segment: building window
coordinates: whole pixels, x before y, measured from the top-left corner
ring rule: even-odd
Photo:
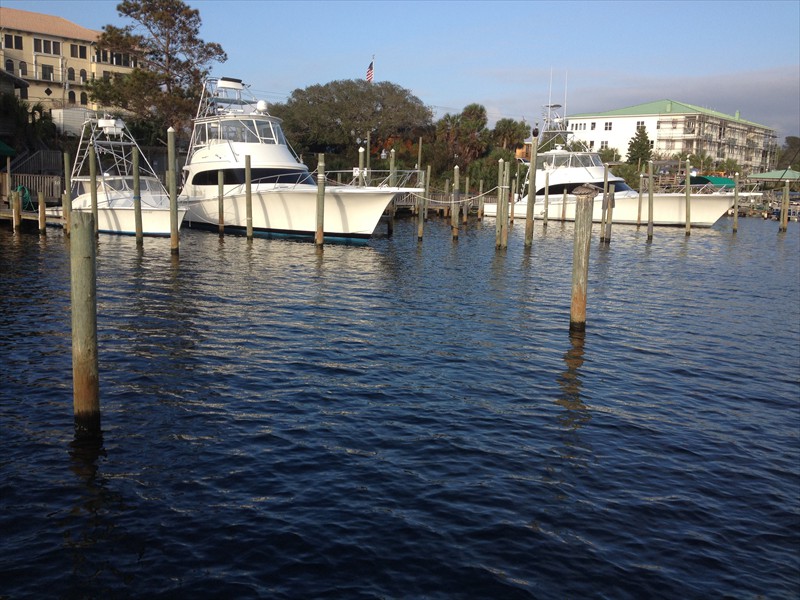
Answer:
[[[20,76],[27,76],[27,66],[26,62],[22,61],[20,61],[19,66]]]
[[[5,34],[4,39],[4,47],[8,49],[23,50],[22,36],[18,36],[9,34]]]
[[[605,122],[604,129],[606,131],[611,131],[612,129],[612,122]]]
[[[70,56],[74,58],[87,59],[87,48],[85,45],[71,44],[70,47]]]
[[[48,81],[54,81],[54,67],[51,65],[42,65],[42,79]]]
[[[37,53],[60,56],[61,51],[60,42],[37,38],[34,38],[34,51]]]
[[[68,81],[75,81],[75,72],[74,68],[70,67],[67,72],[67,77]]]
[[[87,73],[85,69],[81,69],[79,74],[81,83],[85,83],[87,80]]]
[[[643,121],[637,121],[636,126],[636,128],[637,130],[646,128],[645,127],[645,122]]]
[[[594,140],[591,140],[589,143],[589,150],[594,149],[594,144],[595,144]]]
[[[5,70],[10,73],[14,73],[14,65],[12,60],[8,58],[5,62]]]
[[[88,97],[86,92],[82,92],[80,96],[80,101],[81,105],[85,105],[84,106],[88,104]]]
[[[591,130],[595,130],[596,126],[596,124],[595,122],[591,122],[590,128]]]
[[[76,95],[74,91],[69,91],[68,96],[68,100],[69,104],[75,104],[76,102]]]
[[[608,149],[609,145],[608,146],[609,142],[607,141],[601,141],[600,145],[600,149],[603,150],[604,150]]]

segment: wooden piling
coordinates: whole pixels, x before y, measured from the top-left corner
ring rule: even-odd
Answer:
[[[570,331],[584,331],[586,322],[587,293],[590,249],[592,228],[592,219],[595,191],[587,186],[581,186],[572,192],[576,197],[576,206],[573,257],[572,286],[570,322]]]
[[[509,227],[509,214],[512,208],[510,203],[511,181],[511,164],[507,163],[505,167],[503,191],[502,195],[504,199],[503,204],[503,218],[501,240],[501,245],[504,250],[508,247]]]
[[[177,207],[177,188],[176,165],[175,140],[175,132],[174,128],[170,126],[167,131],[168,137],[168,162],[169,164],[168,177],[170,204],[170,226],[171,253],[176,256],[179,252],[178,214]]]
[[[459,203],[460,197],[460,192],[459,188],[460,182],[460,174],[458,164],[454,168],[453,192],[451,198],[451,225],[452,239],[457,242],[459,234],[459,211],[460,207]]]
[[[534,207],[536,196],[536,166],[538,154],[538,130],[536,128],[532,134],[532,154],[529,169],[528,179],[529,183],[528,188],[526,214],[526,222],[524,247],[531,247],[533,242],[534,226]]]
[[[468,214],[469,210],[466,202],[469,198],[469,194],[470,186],[469,175],[465,179],[465,188],[464,186],[465,198],[461,211],[462,217],[462,224],[466,225],[468,221]]]
[[[608,163],[604,163],[604,173],[603,194],[601,206],[600,240],[600,243],[605,243],[606,228],[608,217],[609,196],[608,195],[608,179],[609,167]]]
[[[608,194],[606,225],[604,239],[604,243],[609,244],[611,240],[612,227],[613,221],[613,211],[615,203],[615,184],[610,184]]]
[[[501,248],[501,237],[503,217],[502,203],[502,188],[504,172],[504,161],[501,157],[498,162],[498,177],[497,188],[496,211],[496,248]]]
[[[545,172],[544,202],[543,228],[547,228],[548,224],[549,200],[549,172]]]
[[[426,218],[427,208],[427,201],[429,186],[430,165],[428,168],[428,175],[425,179],[424,184],[424,191],[422,197],[417,196],[416,202],[418,206],[417,223],[417,233],[418,241],[423,240],[424,230],[424,223]]]
[[[140,169],[139,164],[140,158],[138,149],[135,145],[132,149],[132,164],[134,193],[133,197],[135,224],[135,233],[136,245],[139,247],[143,246],[143,225],[142,218],[141,195]]]
[[[22,217],[21,210],[21,203],[22,205],[21,193],[18,191],[14,191],[12,195],[12,216],[13,230],[18,232],[21,228]]]
[[[218,172],[218,231],[220,236],[224,235],[225,224],[224,213],[224,172],[221,168]]]
[[[46,220],[45,203],[44,192],[40,191],[38,193],[38,217],[39,233],[42,235],[46,235]]]
[[[687,157],[686,164],[686,174],[685,179],[686,183],[685,190],[685,235],[690,237],[691,231],[691,207],[690,162]]]
[[[779,232],[786,232],[788,229],[788,215],[790,202],[789,201],[789,197],[790,185],[789,181],[786,181],[783,192],[783,196],[781,204],[779,227]]]
[[[84,433],[99,433],[100,425],[99,386],[97,339],[96,267],[95,263],[96,249],[94,217],[90,212],[77,211],[73,216],[70,242],[71,286],[71,306],[74,412],[76,431]]]
[[[89,166],[89,178],[90,190],[91,212],[94,218],[95,236],[98,235],[99,222],[98,209],[97,184],[97,174],[96,151],[93,142],[90,142],[88,150]]]
[[[251,166],[251,159],[250,155],[245,155],[245,174],[246,208],[246,236],[248,240],[253,240],[253,223],[252,200],[252,189]]]
[[[391,237],[393,234],[395,217],[396,213],[395,197],[394,196],[388,206],[387,235]],[[396,187],[396,172],[395,159],[396,153],[394,147],[390,151],[390,155],[389,159],[390,163],[389,167],[389,187]]]
[[[70,154],[65,152],[63,156],[64,160],[65,178],[64,176],[65,188],[62,197],[62,215],[63,227],[65,235],[69,238],[71,225],[71,206],[72,202],[71,193],[71,165]]]
[[[640,173],[639,176],[640,181],[639,188],[638,206],[637,217],[637,228],[641,226],[641,222],[642,200],[643,192],[642,193],[643,178],[644,177],[642,173]]]
[[[739,205],[739,174],[737,171],[734,175],[734,202],[733,209],[734,207],[733,224],[733,233],[737,233],[738,229]]]
[[[482,178],[479,182],[479,193],[478,208],[478,212],[477,217],[478,221],[482,221],[484,214],[484,195],[483,197],[484,182]]]
[[[316,221],[315,244],[321,247],[324,242],[324,215],[325,193],[325,160],[324,153],[320,153],[318,158],[317,179],[318,185],[316,203]]]
[[[653,214],[654,206],[653,171],[653,162],[651,159],[648,163],[648,219],[647,240],[650,241],[653,239],[653,224],[654,218]]]

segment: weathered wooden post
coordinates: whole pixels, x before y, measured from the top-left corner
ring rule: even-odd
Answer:
[[[640,227],[641,223],[642,200],[643,192],[642,190],[644,173],[640,173],[639,176],[640,181],[639,188],[638,204],[637,219],[637,228]]]
[[[738,230],[739,203],[739,173],[735,171],[734,178],[734,202],[733,209],[734,207],[733,229],[732,229],[735,234]]]
[[[430,209],[429,204],[430,198],[429,194],[430,190],[431,174],[432,165],[428,165],[426,169],[425,190],[424,211],[425,215],[424,217],[426,221],[428,218],[428,212]]]
[[[547,229],[548,223],[549,201],[549,172],[545,172],[544,202],[543,228]]]
[[[466,202],[470,201],[471,202],[469,194],[470,186],[469,175],[465,179],[465,185],[464,189],[465,195],[463,202],[462,211],[462,222],[465,226],[468,221],[468,217],[469,207]]]
[[[609,184],[608,201],[606,223],[606,229],[604,239],[605,244],[609,244],[611,240],[612,227],[613,221],[613,211],[615,203],[615,184]]]
[[[513,207],[510,205],[511,179],[511,163],[505,164],[504,182],[502,195],[503,197],[503,224],[501,239],[501,244],[504,249],[508,247],[509,225],[509,214]]]
[[[531,247],[533,242],[534,226],[534,207],[536,196],[536,166],[538,155],[538,128],[532,129],[532,141],[531,160],[529,164],[528,181],[528,188],[526,214],[526,222],[524,247]]]
[[[321,247],[324,242],[324,215],[325,193],[326,180],[325,179],[325,160],[324,153],[320,153],[318,158],[317,179],[318,187],[316,201],[316,221],[315,244]]]
[[[64,179],[65,185],[65,189],[62,198],[62,216],[64,232],[68,238],[70,234],[71,214],[71,161],[69,153],[64,153],[64,163],[65,175]]]
[[[651,159],[648,163],[648,219],[647,240],[650,241],[653,239],[653,226],[654,218],[653,214],[654,206],[654,200],[653,193],[654,195],[653,182],[653,162]]]
[[[396,211],[395,200],[396,195],[392,199],[388,207],[387,236],[393,236],[394,223]],[[390,161],[389,184],[390,187],[396,187],[395,149],[393,147],[390,152]]]
[[[94,217],[89,212],[76,211],[73,220],[73,228],[70,240],[71,288],[71,307],[74,413],[76,430],[80,433],[91,434],[100,432],[100,420],[97,333],[96,271],[95,261],[96,247]]]
[[[96,151],[93,142],[90,142],[88,151],[89,163],[89,178],[90,188],[91,210],[94,219],[95,235],[98,235],[99,222],[98,211],[97,182],[97,174]]]
[[[139,162],[140,157],[138,148],[135,145],[132,149],[132,164],[134,192],[133,198],[135,222],[135,231],[136,243],[139,247],[143,246],[143,230],[141,206],[141,188]]]
[[[477,219],[479,222],[483,220],[484,210],[484,195],[483,197],[484,182],[482,178],[479,182],[478,207]]]
[[[175,132],[174,128],[170,126],[167,131],[168,135],[168,160],[169,166],[168,177],[170,204],[171,253],[176,256],[179,252],[179,245],[178,222],[177,199],[176,165],[175,142]]]
[[[18,191],[14,191],[12,195],[12,216],[13,230],[18,232],[21,228],[22,219],[21,210],[21,206],[22,202],[21,197],[21,193]]]
[[[427,209],[427,201],[429,185],[429,177],[426,177],[424,183],[424,191],[422,197],[417,196],[418,213],[417,216],[417,233],[418,241],[423,240],[424,229],[424,225]],[[428,167],[429,171],[430,167]]]
[[[454,175],[453,192],[451,198],[451,226],[452,238],[454,241],[458,241],[459,231],[459,212],[460,204],[459,206],[460,193],[459,189],[460,181],[458,164],[454,168]]]
[[[685,208],[685,217],[686,221],[685,226],[685,235],[690,237],[691,231],[691,201],[690,168],[690,162],[687,157],[686,163],[686,167]]]
[[[566,188],[565,188],[562,195],[562,210],[561,219],[562,223],[566,221],[567,194],[567,192]]]
[[[608,180],[609,167],[608,163],[604,163],[604,172],[603,195],[601,207],[600,238],[600,243],[605,243],[606,227],[608,216],[609,197]]]
[[[225,223],[224,212],[224,171],[221,169],[217,171],[218,177],[218,231],[220,236],[224,236]]]
[[[252,188],[251,165],[251,159],[250,155],[245,155],[245,175],[246,209],[246,235],[248,240],[253,240],[253,223],[252,200]]]
[[[789,181],[786,181],[784,187],[780,213],[779,232],[786,232],[788,229],[788,215],[790,202],[789,201],[789,197],[790,185]]]
[[[503,214],[502,189],[504,173],[504,161],[501,157],[498,162],[498,177],[497,188],[496,211],[496,248],[501,248]]]
[[[358,152],[359,167],[358,168],[358,185],[362,187],[366,185],[365,182],[365,170],[364,165],[365,155],[365,151],[363,147],[359,147]]]
[[[585,331],[587,298],[588,278],[592,223],[595,191],[591,187],[581,186],[572,191],[576,198],[576,206],[574,240],[570,324],[570,331]]]
[[[44,192],[40,191],[38,193],[38,217],[39,233],[42,235],[46,235],[46,220],[45,205]]]

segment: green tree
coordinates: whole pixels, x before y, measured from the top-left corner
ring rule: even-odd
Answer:
[[[608,163],[617,162],[620,160],[621,156],[619,152],[616,148],[606,148],[599,150],[598,154],[603,163]]]
[[[638,127],[635,135],[631,139],[628,146],[627,163],[632,165],[636,165],[640,169],[642,164],[646,164],[652,157],[652,153],[651,144],[645,127]]]
[[[784,145],[779,149],[777,158],[776,169],[792,169],[800,172],[800,137],[794,136],[786,136]]]
[[[128,111],[135,120],[152,122],[163,138],[165,128],[172,126],[180,133],[188,131],[200,94],[213,62],[224,62],[228,58],[219,44],[205,42],[198,37],[201,24],[199,10],[191,8],[181,0],[123,0],[116,8],[120,15],[135,22],[122,28],[106,24],[98,41],[98,48],[103,51],[130,55],[136,65],[130,74],[92,80],[89,87],[92,99],[106,107]]]
[[[357,163],[358,139],[364,142],[369,136],[371,165],[382,150],[396,149],[396,164],[398,168],[411,168],[418,160],[413,148],[419,137],[428,132],[432,119],[431,111],[415,96],[405,89],[390,82],[371,83],[364,80],[340,80],[321,85],[315,85],[293,91],[286,103],[271,104],[270,113],[282,119],[287,137],[298,154],[311,154],[326,153],[326,169],[350,168]]]
[[[531,134],[530,128],[525,121],[518,121],[508,118],[504,118],[497,121],[491,135],[491,139],[492,145],[506,149],[513,150],[521,146],[526,138]]]

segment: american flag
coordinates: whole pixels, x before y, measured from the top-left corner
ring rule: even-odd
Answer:
[[[374,71],[374,59],[370,63],[367,69],[366,74],[366,79],[369,83],[373,81]]]

